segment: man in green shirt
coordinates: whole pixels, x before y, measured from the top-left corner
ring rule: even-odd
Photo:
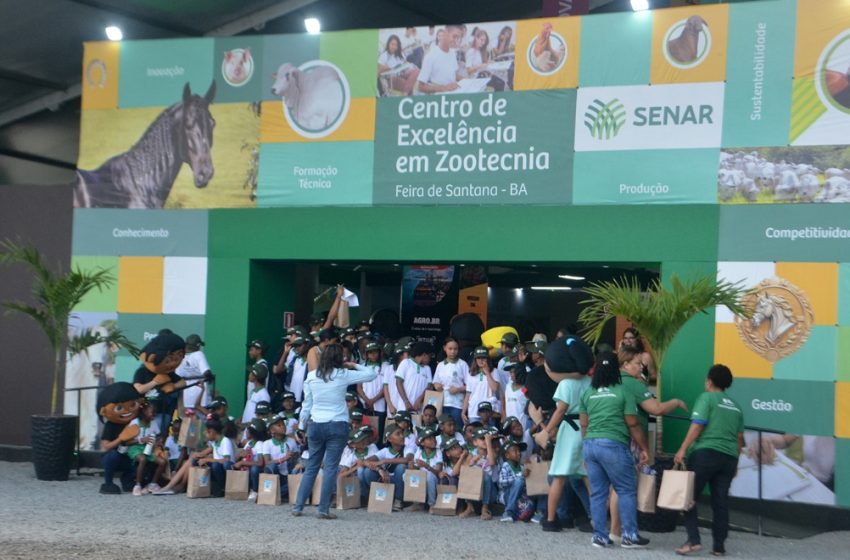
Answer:
[[[738,457],[744,444],[743,434],[744,426],[742,409],[725,391],[732,385],[733,377],[728,367],[717,364],[709,370],[705,383],[705,392],[698,397],[691,416],[691,425],[685,439],[674,458],[676,464],[683,465],[689,449],[688,466],[695,472],[694,496],[699,496],[707,483],[710,487],[713,516],[712,528],[713,542],[712,555],[725,555],[725,543],[728,533],[728,495],[731,482],[737,471]],[[698,552],[702,548],[697,523],[697,508],[695,504],[685,515],[685,523],[689,540],[675,551],[682,555]]]

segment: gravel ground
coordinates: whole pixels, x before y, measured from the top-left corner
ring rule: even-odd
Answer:
[[[558,559],[601,558],[645,559],[678,558],[671,550],[684,541],[683,529],[671,534],[646,534],[652,541],[649,550],[595,549],[589,546],[589,536],[573,530],[557,533],[543,533],[538,525],[440,517],[419,513],[398,513],[390,515],[371,515],[362,510],[341,511],[337,521],[321,521],[312,516],[316,508],[307,508],[305,517],[292,518],[288,504],[277,508],[219,499],[188,500],[184,495],[165,497],[100,496],[97,492],[102,479],[92,476],[73,477],[67,482],[40,482],[35,480],[31,464],[0,462],[0,559],[20,559],[193,559],[216,560],[309,559],[324,558],[365,560],[371,558],[385,558],[390,549],[394,560],[413,558],[494,559],[552,558],[554,550]],[[734,532],[726,545],[730,556],[741,558],[800,559],[834,559],[843,555],[840,550],[850,545],[850,533],[828,533],[802,540],[765,538]],[[705,544],[710,544],[710,537],[703,530]]]

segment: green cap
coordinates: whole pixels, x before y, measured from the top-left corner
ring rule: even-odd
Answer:
[[[255,418],[250,422],[248,427],[252,429],[260,435],[264,434],[267,428],[266,422],[259,418]]]
[[[478,405],[477,409],[479,412],[484,411],[491,411],[492,413],[493,408],[491,403],[488,401],[481,401]]]
[[[391,342],[387,342],[383,347],[383,352],[386,356],[390,356],[394,353],[395,349],[395,344]]]
[[[456,438],[452,437],[453,438],[446,438],[442,445],[442,451],[446,451],[450,449],[455,446],[461,446],[460,442]]]
[[[483,438],[488,434],[490,433],[490,429],[482,427],[477,429],[473,432],[473,437],[476,438]]]
[[[270,419],[270,421],[268,425],[271,426],[280,422],[284,422],[287,420],[286,419],[281,412]]]
[[[518,354],[519,348],[518,346],[511,346],[504,354],[505,357],[510,358],[514,357]]]
[[[507,432],[510,428],[513,422],[519,420],[514,416],[510,416],[506,418],[502,424],[502,428],[504,432]]]
[[[405,421],[409,423],[412,422],[411,412],[404,410],[398,410],[393,418],[394,422]]]
[[[271,404],[267,401],[261,401],[256,404],[255,410],[255,414],[269,414],[271,411]]]
[[[354,420],[362,421],[364,416],[362,411],[358,410],[352,410],[350,413],[350,417],[353,421]]]
[[[515,446],[519,447],[519,451],[523,452],[527,450],[527,444],[521,441],[515,440],[512,438],[507,438],[504,442],[503,447],[503,451],[507,451],[509,447]]]
[[[349,435],[348,443],[354,443],[368,439],[372,437],[372,430],[370,426],[363,426],[353,431]]]
[[[191,334],[186,338],[185,343],[187,348],[193,351],[197,350],[205,344],[201,338],[199,334]]]
[[[210,409],[213,409],[224,406],[227,406],[227,400],[226,398],[222,396],[218,396],[211,401],[210,405]]]
[[[508,332],[503,335],[501,339],[501,344],[507,345],[513,347],[519,343],[519,339],[517,335],[511,332]]]
[[[367,353],[373,351],[380,351],[381,347],[378,343],[373,341],[367,344],[365,350]]]
[[[473,355],[474,358],[489,358],[489,351],[486,347],[482,346],[480,346],[475,348]]]
[[[427,428],[420,431],[416,441],[421,444],[425,439],[432,437],[436,437],[436,432],[429,428]]]
[[[250,371],[256,378],[258,383],[265,383],[266,379],[268,375],[268,369],[263,363],[257,363],[251,366]]]
[[[525,343],[525,347],[527,352],[532,353],[544,353],[547,345],[546,341],[539,340],[537,341],[530,341]]]
[[[444,413],[439,416],[438,420],[439,424],[442,424],[446,422],[453,421],[454,421],[454,417],[449,414],[445,413]]]
[[[352,391],[349,391],[345,393],[345,400],[348,401],[356,401],[358,397],[356,393]]]

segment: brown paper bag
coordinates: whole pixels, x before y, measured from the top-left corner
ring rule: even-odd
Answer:
[[[360,483],[357,476],[350,476],[345,478],[338,478],[336,494],[336,508],[340,510],[361,508]]]
[[[288,503],[291,505],[295,505],[300,484],[303,477],[303,473],[299,473],[295,474],[289,474],[287,478],[288,493]],[[309,496],[304,505],[309,505],[310,501]]]
[[[657,507],[678,511],[685,511],[690,509],[694,504],[694,479],[695,475],[693,471],[681,470],[678,469],[674,470],[665,470],[663,473],[661,486],[658,494]]]
[[[261,473],[259,479],[257,505],[269,505],[276,506],[281,505],[280,478],[278,474],[273,474]]]
[[[442,414],[443,402],[443,398],[444,396],[442,391],[429,391],[431,390],[425,392],[423,403],[423,408],[428,405],[432,405],[436,407],[436,416],[438,417]]]
[[[637,510],[646,513],[654,513],[656,510],[656,475],[652,474],[647,474],[638,471],[637,498]]]
[[[471,466],[464,466],[461,471],[459,479],[457,498],[475,501],[480,501],[482,498],[484,476],[484,472],[482,468]]]
[[[210,497],[211,493],[211,486],[210,469],[203,467],[190,467],[187,486],[187,498],[203,498]]]
[[[311,504],[318,506],[321,500],[321,489],[323,481],[323,474],[321,470],[317,473],[312,490],[311,497]]]
[[[547,495],[549,491],[548,474],[551,464],[548,460],[543,462],[533,463],[528,464],[529,471],[529,475],[526,479],[526,491],[529,496]]]
[[[404,501],[419,503],[425,503],[427,496],[427,480],[426,471],[418,469],[406,470],[403,476],[404,480]]]
[[[186,417],[182,420],[178,437],[178,445],[182,447],[186,447],[191,451],[196,450],[201,442],[203,423],[201,419],[194,416],[190,417]]]
[[[370,488],[370,492],[367,511],[369,513],[376,513],[391,514],[394,497],[394,485],[372,482]]]
[[[227,470],[225,484],[225,499],[232,500],[246,500],[249,494],[249,471]]]
[[[378,437],[380,436],[379,431],[379,418],[376,416],[363,416],[363,425],[369,425],[372,429],[372,443],[377,443]]]
[[[449,485],[437,485],[437,496],[435,505],[430,510],[432,514],[444,516],[455,516],[457,508],[458,490],[457,486]]]

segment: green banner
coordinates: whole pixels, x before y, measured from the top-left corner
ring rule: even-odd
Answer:
[[[72,253],[76,255],[155,256],[207,256],[207,210],[185,210],[131,211],[115,209],[74,209]]]
[[[738,206],[722,206],[720,212],[719,249],[719,259],[726,261],[758,261],[766,259],[778,261],[825,262],[850,261],[850,217],[842,205],[822,204],[794,205],[780,205],[774,204],[748,207]]]
[[[582,87],[649,84],[650,80],[652,21],[645,13],[632,12],[609,14],[582,18],[581,35],[581,64],[579,68],[579,81]]]
[[[797,434],[801,433],[823,436],[833,436],[834,429],[835,384],[831,382],[746,379],[737,377],[728,392],[742,407],[745,425]]]
[[[496,94],[393,98],[383,98],[378,101],[374,170],[374,204],[489,204],[568,203],[571,195],[572,133],[575,108],[575,89]]]
[[[192,92],[204,94],[216,78],[212,70],[213,65],[214,39],[172,39],[155,41],[126,41],[121,43],[119,101],[119,107],[123,108],[134,107],[169,106],[179,101],[182,97],[185,85],[189,84]]]

